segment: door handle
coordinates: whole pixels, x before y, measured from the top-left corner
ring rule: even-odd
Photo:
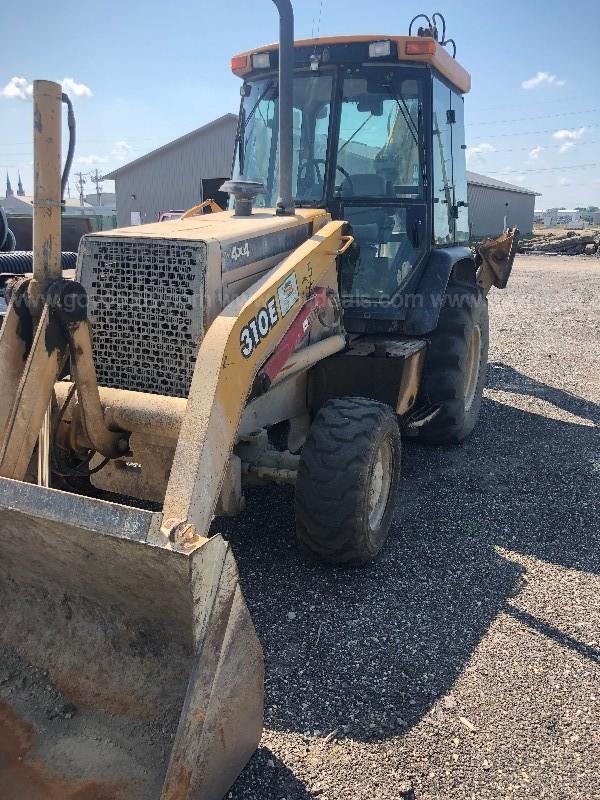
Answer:
[[[419,249],[421,242],[421,227],[422,223],[420,219],[413,223],[411,231],[411,237],[412,243],[415,249]]]

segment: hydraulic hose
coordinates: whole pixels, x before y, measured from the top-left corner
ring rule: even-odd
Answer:
[[[68,114],[67,122],[69,131],[69,142],[66,160],[64,166],[61,181],[61,199],[63,203],[70,171],[73,159],[76,140],[76,128],[75,117],[72,103],[67,94],[63,92],[61,98],[63,103],[67,104]]]

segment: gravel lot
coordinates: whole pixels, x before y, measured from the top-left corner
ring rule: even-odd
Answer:
[[[499,798],[600,798],[600,557],[598,532],[600,475],[600,259],[519,257],[508,290],[491,295],[492,337],[488,383],[479,426],[466,444],[453,448],[427,448],[408,442],[405,448],[402,487],[390,542],[378,562],[360,571],[329,570],[307,562],[296,548],[291,493],[262,490],[250,495],[247,514],[224,529],[235,549],[245,594],[265,650],[267,681],[265,733],[261,747],[228,797],[285,800],[361,798],[440,800]]]

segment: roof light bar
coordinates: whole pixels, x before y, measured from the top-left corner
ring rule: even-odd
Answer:
[[[437,46],[434,39],[427,37],[423,37],[416,41],[406,41],[405,50],[406,55],[435,55]]]
[[[374,58],[390,56],[391,54],[391,43],[388,39],[383,41],[374,42],[369,44],[369,57]]]
[[[270,57],[269,53],[263,53],[254,53],[252,56],[252,65],[254,69],[270,69]]]
[[[231,59],[231,69],[235,74],[244,75],[248,70],[248,55],[239,55],[235,56]]]

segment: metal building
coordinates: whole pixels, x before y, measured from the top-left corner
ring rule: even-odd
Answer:
[[[231,173],[237,118],[234,114],[227,114],[107,174],[106,179],[115,180],[117,224],[123,226],[156,221],[161,212],[187,209],[209,197],[217,199],[219,186]],[[536,192],[467,170],[469,221],[471,237],[494,236],[502,232],[505,220],[508,227],[517,226],[522,233],[531,233],[533,224]]]
[[[170,210],[185,210],[197,204],[209,196],[214,198],[221,183],[230,177],[237,119],[234,114],[227,114],[107,174],[104,178],[115,181],[117,220],[119,227],[157,221],[159,213]]]
[[[470,232],[472,237],[476,238],[499,235],[505,227],[517,227],[523,235],[531,233],[533,228],[535,199],[539,194],[534,191],[467,170],[467,188]]]

